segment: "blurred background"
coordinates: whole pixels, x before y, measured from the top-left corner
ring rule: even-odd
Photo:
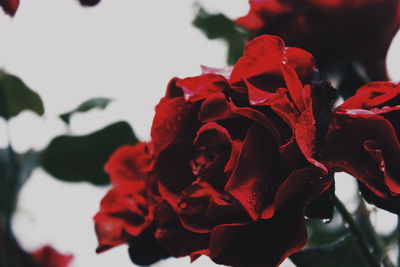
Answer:
[[[86,134],[121,119],[129,122],[140,140],[148,140],[155,106],[163,95],[168,81],[175,76],[182,77],[198,75],[201,71],[200,66],[226,67],[226,45],[221,41],[211,41],[191,24],[196,12],[196,3],[201,4],[209,11],[222,12],[232,19],[244,15],[248,10],[247,0],[205,0],[201,1],[183,0],[155,0],[151,1],[137,0],[103,0],[98,6],[91,8],[82,8],[77,1],[65,0],[22,1],[15,18],[0,14],[0,67],[19,77],[42,97],[46,111],[45,116],[39,117],[30,112],[24,112],[10,123],[11,142],[17,152],[24,152],[31,148],[43,149],[51,138],[65,132],[65,126],[56,116],[74,108],[87,99],[94,97],[107,97],[114,100],[106,110],[94,110],[82,115],[76,114],[71,121],[71,133],[76,134]],[[21,191],[18,207],[13,222],[14,231],[24,248],[32,250],[49,243],[61,252],[74,254],[73,267],[107,267],[111,266],[124,267],[132,266],[128,256],[126,246],[120,246],[100,255],[94,253],[97,244],[92,219],[99,207],[100,200],[109,187],[98,187],[84,183],[66,183],[53,179],[42,170],[37,169]],[[398,33],[390,48],[387,62],[390,76],[394,80],[400,80],[400,36]],[[337,180],[339,196],[352,210],[355,191],[354,180],[341,173]],[[377,211],[371,218],[380,233],[388,232],[396,226],[396,217],[384,211]],[[165,260],[153,266],[189,266],[189,258]],[[0,120],[0,147],[6,146],[4,121]],[[191,266],[216,266],[206,258],[202,257]],[[293,266],[288,261],[282,266]]]

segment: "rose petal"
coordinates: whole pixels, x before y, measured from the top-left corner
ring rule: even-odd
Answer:
[[[307,233],[304,218],[304,210],[300,208],[294,209],[287,208],[282,210],[269,220],[261,220],[254,224],[244,225],[239,224],[221,225],[215,228],[212,233],[210,239],[210,256],[212,260],[219,264],[239,266],[252,266],[256,267],[267,266],[277,266],[287,257],[303,248],[307,240]]]
[[[271,135],[266,129],[255,124],[249,129],[243,144],[242,150],[235,170],[225,186],[225,190],[232,194],[243,206],[247,211],[253,220],[257,220],[259,217],[265,204],[271,201],[276,188],[277,188],[286,176],[286,172],[287,168],[281,159],[275,141]]]

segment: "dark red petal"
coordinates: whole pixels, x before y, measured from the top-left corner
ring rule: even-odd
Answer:
[[[268,220],[261,220],[256,223],[247,225],[236,224],[228,225],[221,225],[215,228],[210,237],[210,243],[209,247],[210,253],[210,258],[218,264],[230,265],[242,267],[249,266],[256,267],[277,266],[287,257],[303,248],[307,240],[307,233],[304,218],[304,210],[301,208],[292,208],[288,207],[279,211],[275,216]]]
[[[257,220],[261,213],[264,205],[272,200],[275,190],[280,184],[286,176],[287,168],[280,157],[277,145],[271,134],[263,127],[253,124],[246,135],[236,168],[225,186],[225,190],[231,193],[243,206],[247,211],[253,220]]]
[[[400,194],[400,177],[398,171],[396,171],[397,167],[397,160],[394,167],[390,165],[392,158],[389,158],[389,162],[386,163],[385,160],[384,153],[377,142],[372,140],[368,140],[364,142],[364,149],[375,159],[376,163],[381,171],[384,172],[384,183],[386,184],[393,194],[397,195]]]
[[[224,172],[225,167],[230,157],[232,146],[232,141],[229,133],[225,128],[213,122],[210,122],[203,125],[199,130],[194,142],[194,147],[195,151],[191,161],[192,171],[195,175],[205,181],[207,181],[212,184],[215,188],[222,190],[226,182],[227,178]]]
[[[388,120],[371,112],[364,110],[350,110],[345,113],[341,112],[336,113],[332,124],[329,130],[324,151],[326,165],[337,170],[342,170],[347,172],[359,179],[373,192],[378,196],[383,198],[391,193],[387,191],[399,192],[398,182],[400,177],[394,172],[396,164],[400,161],[400,145],[393,127]],[[381,152],[383,159],[389,159],[385,163],[385,169],[380,168],[382,164],[377,163]]]
[[[194,147],[197,149],[205,149],[213,147],[221,146],[230,145],[231,139],[229,134],[227,130],[221,126],[214,122],[209,122],[200,127],[200,128],[197,133],[197,135],[194,141]]]
[[[183,135],[187,129],[188,125],[195,121],[191,114],[190,107],[185,101],[183,97],[178,97],[171,99],[162,99],[156,107],[156,113],[153,122],[151,130],[151,136],[154,147],[154,151],[155,156],[165,149],[173,143]]]
[[[297,170],[291,173],[283,183],[279,187],[276,192],[272,205],[263,211],[261,218],[266,219],[273,217],[275,212],[288,203],[294,201],[300,206],[305,206],[312,200],[324,193],[332,184],[332,177],[325,175],[320,169],[314,168],[304,168],[306,169]]]
[[[263,35],[255,38],[246,45],[243,56],[238,60],[233,69],[230,80],[230,83],[235,84],[249,79],[252,77],[268,74],[273,74],[280,73],[280,66],[283,61],[283,57],[285,45],[282,39],[276,36],[268,35]]]
[[[14,16],[19,6],[19,0],[0,0],[0,5],[7,14],[11,16]]]
[[[281,134],[274,124],[266,115],[259,111],[253,108],[249,107],[239,107],[232,102],[227,100],[224,94],[220,93],[217,93],[212,95],[203,102],[199,112],[199,120],[203,122],[209,122],[238,117],[240,116],[248,118],[257,122],[263,125],[271,131],[276,139],[277,140],[282,140]]]
[[[312,82],[311,81],[312,75],[314,71],[316,71],[314,58],[313,55],[306,51],[302,49],[293,47],[287,47],[285,51],[286,61],[287,65],[291,66],[295,71],[299,77],[303,84]]]
[[[138,236],[133,238],[129,243],[129,247],[128,252],[131,259],[134,264],[142,266],[148,266],[162,259],[169,257],[170,255],[160,243],[155,239],[154,234],[154,229],[150,228],[145,231]]]
[[[152,215],[148,208],[148,204],[142,196],[138,194],[133,195],[127,194],[121,194],[115,190],[110,190],[102,200],[100,210],[94,217],[95,227],[99,243],[97,252],[101,252],[113,247],[127,242],[130,236],[137,236],[148,227],[152,220]]]
[[[205,249],[208,247],[209,234],[204,234],[194,233],[183,228],[176,215],[173,210],[167,203],[163,202],[164,203],[159,203],[155,211],[155,218],[157,222],[158,227],[155,233],[155,237],[172,256],[177,257],[181,257],[189,255],[194,252]]]
[[[314,118],[311,90],[311,86],[307,85],[303,87],[294,69],[290,66],[283,63],[282,68],[286,84],[290,95],[290,99],[285,95],[283,90],[280,90],[281,98],[273,103],[271,107],[286,120],[293,130],[296,142],[306,158],[310,163],[323,170],[327,174],[328,172],[327,168],[321,163],[315,159],[317,135],[316,128],[316,122]]]
[[[223,192],[219,192],[208,183],[200,180],[195,182],[182,193],[178,205],[180,209],[177,212],[183,227],[190,231],[197,233],[207,233],[211,232],[212,228],[220,224],[240,222],[249,220],[249,218],[239,203],[234,200],[230,195]]]
[[[277,94],[273,90],[267,91],[259,88],[248,81],[244,81],[246,86],[250,104],[253,105],[268,105],[272,102],[277,98]],[[267,82],[261,81],[260,84],[265,85],[270,84]],[[266,77],[265,80],[268,80],[268,77]],[[275,87],[272,88],[276,89]]]
[[[172,99],[176,97],[183,97],[183,93],[181,89],[182,88],[177,87],[176,83],[180,80],[182,79],[175,77],[171,79],[168,84],[166,90],[165,98],[168,99]],[[163,101],[162,99],[161,101]]]
[[[126,145],[119,148],[114,152],[105,165],[104,169],[109,175],[113,188],[121,192],[132,193],[142,191],[145,185],[144,181],[146,178],[146,171],[151,167],[151,159],[149,154],[147,151],[147,143],[141,142],[134,145]]]
[[[296,71],[292,67],[287,64],[282,64],[282,70],[286,85],[291,98],[293,101],[298,111],[301,112],[305,111],[310,104],[312,104],[310,102],[311,98],[310,89],[306,90],[303,86],[297,75]]]
[[[199,111],[198,118],[200,122],[210,122],[235,117],[235,115],[231,109],[231,107],[228,102],[225,95],[222,93],[215,93],[204,100],[201,106]]]
[[[348,99],[341,105],[338,108],[338,110],[355,109],[367,109],[380,108],[392,104],[397,105],[400,101],[399,97],[400,93],[400,85],[397,85],[391,82],[374,82],[366,85],[357,90],[356,94]]]

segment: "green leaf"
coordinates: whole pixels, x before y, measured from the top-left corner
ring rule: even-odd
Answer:
[[[30,110],[34,112],[39,115],[43,115],[44,111],[44,107],[41,99],[39,95],[35,92],[30,89],[24,84],[22,80],[15,76],[7,73],[0,69],[0,116],[7,120],[18,115],[21,112],[25,110]]]
[[[353,237],[351,235],[347,234],[338,241],[326,246],[318,247],[314,248],[306,249],[294,254],[290,257],[291,261],[298,267],[339,267],[369,266],[367,261],[366,261]]]
[[[125,122],[117,122],[89,135],[81,136],[73,136],[65,135],[54,138],[43,152],[41,159],[41,165],[48,173],[61,180],[71,182],[77,182],[86,181],[98,185],[108,184],[109,180],[107,175],[103,169],[104,165],[112,153],[119,147],[125,144],[135,144],[137,140],[130,126]]]
[[[76,108],[66,113],[60,115],[59,117],[67,124],[71,123],[70,122],[71,117],[76,113],[80,113],[88,111],[97,108],[101,109],[105,109],[107,106],[112,100],[108,98],[104,98],[98,97],[100,98],[93,98],[86,101],[82,103]]]
[[[193,22],[193,25],[203,31],[207,38],[212,39],[222,39],[227,43],[228,47],[228,54],[227,58],[228,64],[232,65],[242,56],[244,45],[246,41],[247,32],[236,27],[233,21],[221,13],[217,14],[211,14],[206,11],[202,8],[200,8]]]

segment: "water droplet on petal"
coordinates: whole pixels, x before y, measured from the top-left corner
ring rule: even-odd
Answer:
[[[333,220],[329,218],[330,219],[323,219],[322,222],[326,224],[331,222]]]

